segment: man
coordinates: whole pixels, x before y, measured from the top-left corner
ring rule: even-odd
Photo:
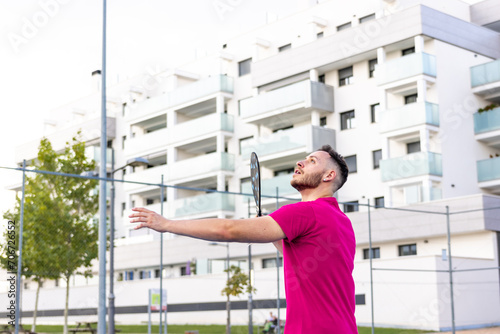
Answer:
[[[336,199],[332,196],[347,181],[348,169],[343,158],[327,144],[304,159],[297,162],[291,185],[300,192],[303,201],[284,206],[268,216],[245,219],[229,219],[169,220],[145,208],[134,208],[135,213],[130,215],[131,223],[140,223],[135,229],[146,227],[162,232],[169,232],[207,240],[217,241],[261,243],[272,242],[283,253],[287,310],[285,334],[335,333],[348,334],[357,333],[354,314],[355,308],[354,285],[352,274],[355,249],[355,239],[352,224],[339,208]]]

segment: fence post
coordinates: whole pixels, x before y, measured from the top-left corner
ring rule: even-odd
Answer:
[[[16,312],[15,310],[16,315],[15,322],[15,334],[19,334],[19,321],[21,314],[20,304],[21,298],[20,300],[21,288],[21,283],[22,275],[21,277],[22,263],[22,256],[23,234],[23,229],[24,207],[25,195],[26,165],[26,160],[23,160],[23,173],[22,190],[21,207],[19,227],[19,249],[18,247],[19,252],[18,259],[17,276],[16,289],[17,293],[16,294]]]
[[[371,231],[371,216],[370,205],[370,201],[368,198],[368,224],[369,246],[369,256],[370,278],[370,282],[371,314],[371,333],[374,334],[374,303],[373,282],[373,268],[372,264],[373,254],[372,244]]]
[[[452,259],[451,250],[451,240],[450,223],[450,219],[449,206],[446,206],[446,215],[447,231],[448,253],[449,273],[450,291],[451,309],[452,329],[452,333],[455,334],[455,314],[454,309],[453,276]]]
[[[162,323],[163,301],[163,233],[160,233],[160,307],[159,316],[160,320],[159,325],[159,334],[162,334]],[[160,211],[161,216],[163,216],[164,212],[164,208],[163,210],[164,204],[164,186],[163,188],[164,180],[164,176],[162,173],[161,178],[161,182]],[[167,333],[167,325],[165,320],[165,334]]]

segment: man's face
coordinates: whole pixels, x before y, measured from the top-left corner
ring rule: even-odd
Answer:
[[[312,153],[304,160],[298,161],[296,164],[295,172],[291,181],[291,185],[300,192],[301,191],[307,189],[312,189],[316,188],[320,185],[329,165],[328,164],[330,156],[327,152],[321,151],[317,151]]]

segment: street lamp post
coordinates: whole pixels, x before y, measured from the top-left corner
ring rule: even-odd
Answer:
[[[115,313],[115,307],[114,300],[115,302],[114,289],[114,241],[115,219],[114,210],[115,194],[114,175],[117,171],[122,170],[128,166],[136,167],[139,166],[147,166],[149,163],[147,159],[143,158],[135,158],[128,160],[126,165],[116,169],[114,169],[114,150],[112,150],[112,174],[111,172],[112,179],[111,183],[110,206],[110,274],[110,280],[108,302],[108,330],[109,334],[115,334],[115,323],[114,319]]]
[[[223,244],[215,242],[212,242],[208,244],[211,246],[219,246],[226,247],[227,251],[227,256],[226,260],[227,264],[227,282],[229,282],[230,276],[230,269],[229,271],[230,265],[230,264],[229,243]],[[231,303],[228,295],[226,308],[228,313],[227,317],[227,323],[228,327],[227,329],[227,333],[231,333],[230,326],[230,313]]]

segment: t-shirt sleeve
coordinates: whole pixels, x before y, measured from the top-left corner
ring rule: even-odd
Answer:
[[[270,215],[280,226],[289,241],[291,241],[307,233],[311,226],[311,224],[314,219],[314,213],[310,206],[305,202],[299,202],[297,203],[291,204],[284,206],[270,214]]]

